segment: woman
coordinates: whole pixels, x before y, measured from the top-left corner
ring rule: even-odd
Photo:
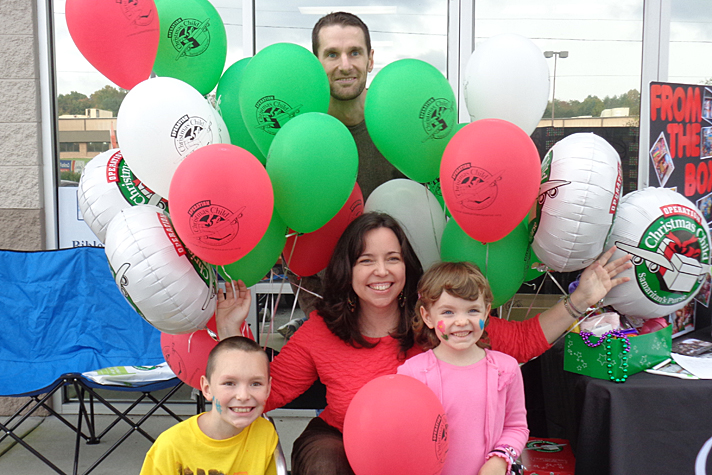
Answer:
[[[411,326],[422,268],[400,225],[388,214],[366,213],[353,221],[344,232],[336,246],[324,277],[324,294],[315,311],[283,348],[271,365],[272,389],[265,411],[280,407],[298,396],[319,378],[327,389],[327,407],[318,418],[313,419],[295,443],[292,453],[292,471],[293,475],[314,474],[352,474],[344,452],[341,432],[346,411],[352,398],[365,383],[379,376],[396,373],[396,369],[409,357],[423,351],[414,344]],[[507,353],[524,362],[542,353],[575,321],[576,309],[585,309],[595,304],[614,286],[627,280],[614,277],[630,265],[624,257],[608,264],[613,248],[583,272],[578,288],[570,297],[534,318],[521,322],[511,322],[491,317],[488,332],[492,349]],[[250,299],[249,292],[241,282],[237,292],[220,297],[217,319],[220,338],[235,334],[246,317]]]

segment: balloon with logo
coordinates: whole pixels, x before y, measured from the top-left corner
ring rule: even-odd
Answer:
[[[171,178],[179,164],[187,155],[203,146],[214,143],[220,139],[212,107],[193,87],[177,79],[166,77],[160,77],[147,80],[134,87],[125,97],[119,109],[117,121],[117,133],[120,146],[124,158],[131,169],[141,181],[161,196],[168,196]]]
[[[438,398],[429,387],[413,377],[397,374],[378,377],[365,384],[352,399],[345,415],[343,434],[344,448],[350,465],[356,475],[389,475],[398,474],[421,475],[435,475],[440,473],[447,454],[448,446],[447,416]]]
[[[257,283],[267,275],[278,260],[286,241],[287,226],[277,212],[273,212],[270,223],[263,236],[255,247],[243,257],[232,263],[218,267],[218,272],[226,281],[241,280],[249,287]]]
[[[189,333],[205,327],[209,319],[213,316],[216,306],[216,276],[214,270],[184,247],[174,230],[167,215],[159,208],[147,205],[122,209],[111,221],[107,229],[105,251],[117,285],[126,299],[145,320],[162,332],[174,334]]]
[[[255,143],[264,156],[268,155],[270,146],[276,134],[295,116],[309,112],[327,112],[330,100],[330,89],[325,71],[318,59],[304,47],[290,43],[277,43],[268,46],[257,53],[249,62],[243,74],[239,94],[240,110],[246,127]],[[318,128],[311,132],[317,134]]]
[[[520,35],[508,33],[494,36],[477,45],[467,63],[464,84],[465,101],[472,121],[492,118],[506,120],[520,127],[528,136],[535,130],[547,106],[549,94],[549,70],[542,52],[531,40]]]
[[[255,157],[245,150],[230,144],[213,144],[201,148],[190,154],[178,167],[171,182],[169,197],[172,221],[178,234],[185,245],[200,258],[212,264],[219,265],[231,264],[251,251],[261,240],[270,223],[274,204],[274,200],[271,182],[263,166]]]
[[[526,220],[522,221],[515,229],[502,239],[491,243],[483,244],[469,237],[460,227],[455,220],[448,220],[442,238],[441,256],[443,261],[457,262],[466,261],[476,264],[488,280],[494,297],[492,304],[493,308],[499,307],[511,299],[521,286],[523,282],[527,265],[527,251],[529,247],[529,235]]]
[[[368,90],[365,105],[365,120],[368,131],[378,150],[397,168],[410,179],[423,183],[432,181],[438,176],[440,160],[448,142],[458,128],[456,98],[448,81],[438,69],[419,59],[402,59],[386,65],[374,78]]]
[[[84,57],[101,73],[121,88],[129,90],[139,83],[149,78],[159,44],[160,26],[155,4],[153,0],[143,0],[139,2],[119,2],[92,0],[67,0],[65,7],[65,15],[69,32],[75,44]]]
[[[469,124],[456,133],[445,150],[440,168],[441,188],[446,205],[452,216],[470,237],[484,243],[498,241],[511,232],[529,212],[538,194],[540,171],[540,162],[538,152],[530,137],[514,124],[498,119],[483,119]]]
[[[622,174],[619,154],[606,140],[592,133],[578,133],[569,136],[555,144],[546,155],[541,166],[541,182],[535,217],[531,224],[533,236],[532,249],[547,267],[559,272],[568,272],[585,268],[596,260],[603,251],[606,238],[611,227],[620,197],[622,182]]]
[[[233,64],[224,72],[219,81],[217,86],[216,95],[217,106],[227,126],[232,144],[243,148],[251,153],[260,160],[261,163],[265,164],[266,160],[265,156],[256,145],[249,132],[243,119],[239,103],[239,94],[244,71],[251,58],[242,58]]]
[[[203,95],[210,93],[216,85],[224,69],[227,51],[227,37],[223,21],[214,6],[208,0],[155,0],[160,18],[160,39],[153,69],[156,75],[176,78],[188,83]]]
[[[668,315],[685,306],[696,295],[710,270],[710,235],[707,223],[700,212],[691,201],[671,189],[651,187],[629,193],[622,198],[605,248],[615,245],[617,249],[611,261],[630,253],[634,267],[618,275],[632,279],[611,289],[602,304],[613,306],[616,311],[627,316],[649,319]]]
[[[322,227],[337,214],[352,193],[356,179],[358,167],[358,152],[353,138],[347,127],[337,119],[324,113],[313,112],[302,114],[289,121],[275,138],[269,152],[266,169],[274,187],[275,208],[289,228],[301,233],[311,233]]]
[[[350,222],[362,214],[364,209],[363,198],[360,186],[356,183],[347,201],[338,213],[322,227],[313,232],[287,238],[284,247],[284,260],[290,270],[299,276],[309,276],[318,273],[327,266],[337,242]]]
[[[389,214],[401,224],[424,270],[440,260],[440,250],[442,237],[445,226],[445,214],[438,200],[424,185],[408,179],[394,179],[384,183],[374,190],[368,198],[365,207],[365,212],[377,211]]]
[[[167,200],[154,193],[137,179],[125,162],[119,149],[112,149],[98,155],[88,162],[83,171],[78,187],[77,194],[78,204],[84,220],[101,242],[105,241],[107,227],[112,218],[122,209],[141,204],[150,204],[165,210],[168,206]]]

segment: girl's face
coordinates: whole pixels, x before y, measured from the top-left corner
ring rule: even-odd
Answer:
[[[427,311],[424,307],[420,307],[421,316],[428,327],[434,330],[442,346],[458,351],[464,351],[476,346],[484,330],[485,322],[490,310],[490,305],[485,305],[482,294],[477,300],[472,301],[453,296],[444,290],[439,298]]]

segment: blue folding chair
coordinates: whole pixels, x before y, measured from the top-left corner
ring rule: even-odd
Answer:
[[[0,396],[30,398],[16,413],[0,423],[1,441],[9,437],[35,455],[57,473],[66,474],[16,433],[21,424],[42,407],[76,433],[73,473],[77,473],[82,440],[94,445],[121,421],[130,425],[128,431],[83,473],[89,473],[135,431],[153,442],[153,437],[141,428],[142,424],[160,408],[180,422],[180,417],[164,405],[183,384],[178,378],[161,381],[150,381],[138,387],[130,387],[99,384],[85,377],[81,373],[109,367],[158,365],[164,361],[160,346],[160,332],[143,320],[125,300],[115,284],[103,250],[99,248],[77,248],[55,251],[26,252],[0,251],[0,324],[4,330],[0,334]],[[70,421],[51,406],[52,395],[70,385],[76,391],[79,408],[76,423]],[[135,401],[124,411],[119,410],[96,390],[98,389],[138,393]],[[117,418],[105,429],[97,434],[94,418],[94,405],[97,401],[108,408]],[[128,416],[129,412],[143,401],[150,401],[152,406],[139,421],[133,422]],[[165,389],[171,389],[159,400],[151,393]]]

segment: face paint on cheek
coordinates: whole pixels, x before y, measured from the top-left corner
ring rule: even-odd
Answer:
[[[449,335],[445,334],[445,325],[443,321],[442,320],[438,322],[437,325],[438,330],[440,330],[442,338],[445,340],[448,340],[448,336]]]
[[[222,409],[219,401],[217,400],[213,397],[212,402],[215,406],[217,412],[220,414],[222,413]]]
[[[479,323],[480,330],[483,330],[484,328],[485,321],[481,319],[480,318]]]

